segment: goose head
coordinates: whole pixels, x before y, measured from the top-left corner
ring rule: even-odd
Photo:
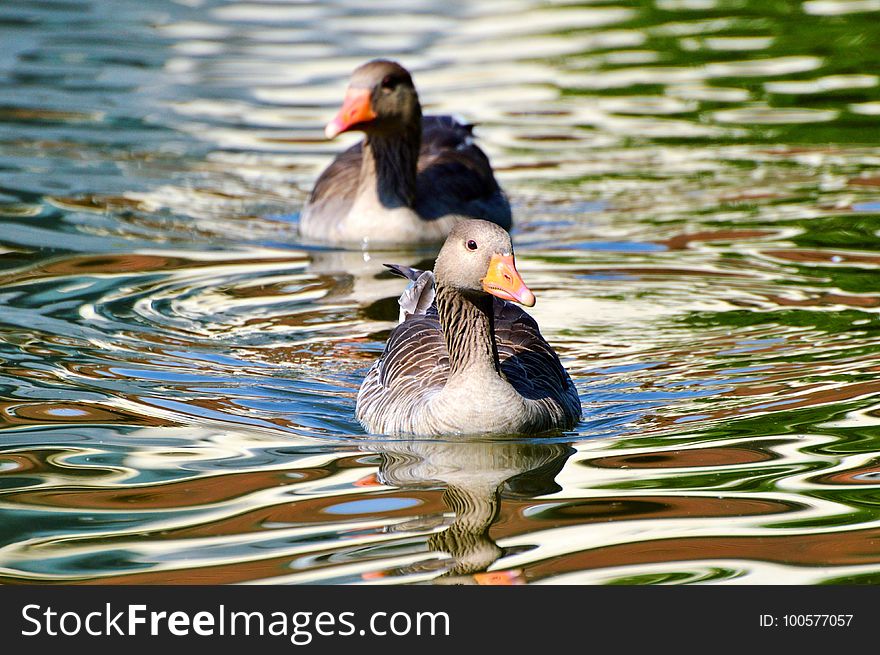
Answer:
[[[525,284],[516,268],[510,236],[504,229],[493,223],[483,220],[472,219],[459,221],[452,229],[437,258],[434,270],[437,285],[450,287],[466,295],[482,295],[489,294],[530,307],[535,304],[535,296]]]
[[[417,126],[421,130],[421,108],[411,76],[407,70],[395,62],[379,59],[368,62],[356,69],[352,75],[342,106],[337,115],[325,128],[325,135],[331,139],[341,133],[349,131],[360,131],[370,134],[391,134],[405,131],[407,127]]]

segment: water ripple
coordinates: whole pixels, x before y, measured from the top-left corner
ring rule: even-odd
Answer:
[[[877,357],[879,350],[880,151],[869,138],[880,101],[870,44],[878,39],[875,0],[809,1],[798,12],[779,13],[765,3],[670,0],[593,5],[507,0],[478,3],[227,2],[167,3],[81,0],[62,3],[5,2],[0,9],[0,78],[9,92],[0,106],[0,448],[0,582],[49,584],[218,583],[698,584],[880,582],[877,548],[880,477]],[[539,299],[533,313],[574,378],[586,415],[572,432],[541,441],[392,440],[365,435],[353,418],[356,389],[394,323],[401,283],[383,270],[383,261],[430,267],[433,252],[347,252],[304,247],[297,241],[297,214],[317,174],[351,138],[327,143],[321,128],[339,105],[350,70],[376,55],[398,58],[411,69],[427,111],[464,113],[493,162],[515,208],[518,263]]]

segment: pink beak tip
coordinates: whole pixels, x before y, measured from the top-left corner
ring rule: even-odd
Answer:
[[[342,131],[340,126],[337,120],[334,120],[326,125],[324,132],[327,139],[333,139]]]

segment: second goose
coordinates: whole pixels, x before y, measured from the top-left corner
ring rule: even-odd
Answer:
[[[363,131],[364,140],[340,154],[320,176],[302,213],[300,223],[301,235],[307,240],[340,245],[412,244],[442,241],[457,220],[469,217],[484,217],[509,230],[511,223],[511,209],[506,197],[496,182],[488,157],[473,141],[470,125],[464,124],[449,116],[422,116],[421,106],[410,73],[397,63],[385,60],[374,60],[358,68],[353,74],[342,107],[335,119],[327,125],[325,132],[329,139],[348,131]]]

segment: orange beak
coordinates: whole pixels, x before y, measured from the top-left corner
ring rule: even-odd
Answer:
[[[339,134],[350,130],[362,123],[371,121],[377,117],[371,106],[370,97],[371,93],[369,89],[356,89],[349,88],[344,99],[343,104],[337,115],[325,128],[325,134],[328,139],[332,139]]]
[[[529,307],[534,306],[536,300],[534,295],[526,286],[516,268],[513,255],[506,255],[495,254],[492,258],[486,275],[481,282],[484,291],[502,299],[517,302]]]

